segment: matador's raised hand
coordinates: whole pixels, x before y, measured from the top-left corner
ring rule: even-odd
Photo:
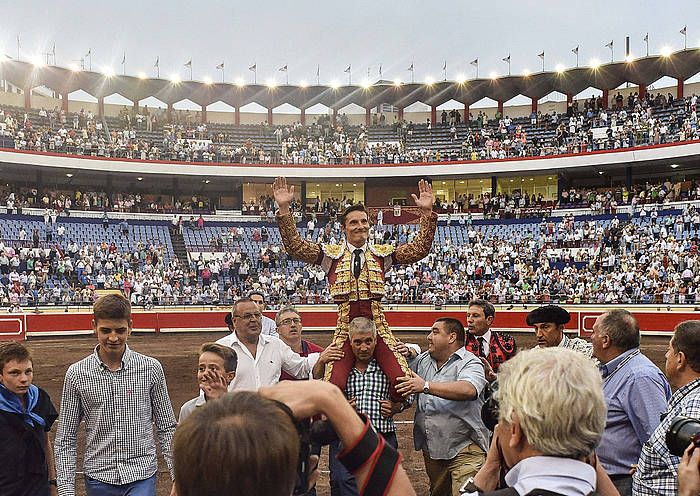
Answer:
[[[273,190],[274,198],[278,205],[280,214],[284,215],[289,212],[289,206],[294,197],[294,185],[287,186],[286,178],[280,176],[275,179],[273,186]]]
[[[434,199],[432,187],[430,183],[423,179],[421,179],[418,184],[419,190],[419,196],[412,194],[413,199],[416,205],[423,210],[423,214],[430,214],[434,203]]]

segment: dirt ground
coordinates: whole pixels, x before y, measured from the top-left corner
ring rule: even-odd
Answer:
[[[130,346],[135,350],[158,359],[164,366],[170,395],[176,415],[185,402],[198,394],[196,379],[197,350],[202,343],[216,340],[226,333],[205,333],[151,334],[134,334],[129,339]],[[35,338],[28,341],[34,356],[35,382],[49,393],[58,409],[65,372],[69,365],[90,353],[95,345],[94,337],[83,337]],[[404,466],[419,495],[428,494],[428,485],[421,454],[413,450],[412,437],[413,408],[397,416],[399,445],[404,457]],[[643,337],[641,350],[663,370],[664,359],[668,338],[660,337]],[[325,496],[330,495],[327,465],[327,451],[323,450],[321,467],[322,476],[318,486],[318,495]],[[160,459],[158,495],[167,496],[170,490],[169,478],[164,462]],[[424,333],[401,333],[400,338],[406,342],[418,343],[425,349],[427,345]],[[305,338],[324,346],[330,342],[331,333],[306,333]],[[534,346],[534,336],[517,333],[516,340],[520,349]],[[84,495],[82,476],[81,472],[77,477],[77,495]],[[78,445],[84,444],[82,430]],[[79,448],[80,460],[84,448]]]

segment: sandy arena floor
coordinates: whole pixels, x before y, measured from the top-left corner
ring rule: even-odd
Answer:
[[[133,349],[156,358],[163,364],[174,409],[177,415],[182,404],[197,394],[196,376],[197,350],[202,343],[216,340],[226,333],[206,333],[152,334],[135,334],[130,337],[129,344]],[[95,345],[95,338],[84,337],[34,338],[29,341],[35,360],[35,382],[49,392],[57,409],[59,405],[64,375],[69,365],[90,353]],[[428,494],[428,485],[421,454],[413,450],[412,437],[413,408],[397,416],[399,444],[404,457],[404,466],[419,495]],[[669,338],[645,337],[642,341],[642,351],[663,369],[664,355]],[[323,451],[321,467],[323,471],[318,487],[318,495],[323,496],[330,495],[327,467],[327,451]],[[170,489],[169,477],[162,458],[160,462],[158,495],[168,496]],[[417,343],[426,348],[425,333],[402,333],[400,337],[404,341]],[[329,343],[331,335],[327,333],[306,333],[305,338],[324,346]],[[527,348],[534,345],[533,335],[517,334],[516,339],[521,348]],[[82,478],[78,474],[77,495],[85,495]],[[81,430],[79,454],[79,460],[82,455],[84,440]]]

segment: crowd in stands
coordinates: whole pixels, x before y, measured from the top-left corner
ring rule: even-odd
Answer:
[[[194,122],[177,111],[168,118],[147,109],[136,112],[124,109],[116,121],[117,127],[108,130],[90,111],[69,115],[58,109],[48,112],[42,108],[38,116],[19,110],[0,110],[0,134],[10,138],[16,149],[145,160],[166,160],[196,162],[304,164],[351,164],[431,162],[559,155],[694,140],[698,139],[697,112],[697,95],[677,101],[670,95],[648,93],[643,99],[635,92],[625,100],[619,93],[611,101],[611,108],[603,109],[601,98],[570,102],[565,114],[533,112],[529,118],[514,118],[498,113],[490,121],[481,110],[476,116],[471,114],[465,127],[459,110],[443,111],[440,122],[417,123],[395,120],[395,134],[374,133],[382,127],[349,126],[345,117],[334,122],[327,116],[321,116],[312,124],[303,126],[299,123],[283,126],[260,125],[258,135],[239,137],[235,127]]]
[[[618,205],[631,205],[636,211],[640,205],[679,201],[694,201],[700,199],[700,184],[696,181],[670,182],[672,181],[654,182],[647,181],[643,184],[637,184],[629,189],[625,187],[592,189],[594,188],[566,188],[561,192],[559,204],[559,208],[581,208],[590,207],[594,213],[613,213]]]
[[[700,211],[690,205],[681,210],[666,211],[667,205],[643,205],[632,219],[628,214],[603,217],[585,216],[576,220],[571,216],[544,218],[538,223],[492,225],[474,222],[470,215],[459,215],[440,228],[445,234],[443,241],[436,241],[429,256],[418,263],[390,268],[386,278],[386,301],[393,303],[418,303],[435,305],[466,302],[478,297],[502,304],[563,303],[700,304],[700,265],[698,257],[698,238],[700,234]],[[291,265],[283,248],[269,233],[277,228],[269,225],[224,229],[203,251],[223,254],[222,258],[194,257],[189,267],[183,266],[173,256],[168,262],[164,247],[144,241],[122,254],[111,241],[79,246],[62,235],[60,218],[52,240],[39,249],[30,240],[29,233],[25,233],[25,242],[8,242],[0,248],[0,301],[4,306],[78,303],[91,301],[95,289],[121,288],[134,304],[226,304],[253,289],[267,293],[274,304],[297,303],[331,303],[322,269],[314,266]],[[415,225],[375,225],[370,236],[374,243],[404,243],[415,236]],[[308,217],[306,238],[331,244],[343,239],[337,219],[323,223]],[[248,238],[258,248],[252,253],[244,249],[243,238]],[[451,236],[461,232],[462,239]],[[54,223],[49,215],[47,225]]]
[[[136,242],[133,250],[125,253],[120,252],[115,243],[104,241],[99,244],[86,243],[80,246],[73,240],[65,240],[60,236],[50,248],[42,249],[26,244],[16,247],[0,243],[0,300],[3,306],[8,306],[15,311],[28,306],[83,304],[92,304],[96,297],[96,290],[121,289],[128,298],[133,294],[138,299],[157,285],[167,286],[167,281],[180,279],[189,285],[191,274],[179,270],[176,262],[166,263],[164,246],[151,243]]]
[[[171,213],[176,212],[185,213],[200,212],[207,213],[213,210],[210,198],[200,194],[194,194],[190,197],[174,198],[169,196],[135,193],[96,191],[92,191],[85,189],[73,189],[59,190],[48,188],[39,188],[22,187],[6,184],[0,186],[0,206],[4,206],[9,213],[19,212],[27,208],[36,208],[45,209],[51,217],[63,214],[69,216],[72,210],[138,213],[142,212],[153,213]]]

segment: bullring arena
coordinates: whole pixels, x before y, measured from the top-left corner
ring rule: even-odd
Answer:
[[[330,345],[339,313],[323,266],[295,260],[287,253],[278,221],[273,180],[284,176],[290,187],[292,220],[303,240],[346,246],[340,213],[359,202],[368,208],[368,244],[401,246],[415,241],[427,214],[416,204],[419,180],[430,182],[437,223],[433,244],[422,261],[387,267],[381,298],[388,325],[398,338],[427,350],[426,336],[436,319],[450,316],[465,323],[470,300],[484,299],[496,306],[493,330],[512,335],[521,351],[538,345],[525,315],[544,304],[561,305],[572,314],[565,333],[590,341],[595,319],[612,308],[628,309],[640,323],[641,351],[663,372],[669,341],[678,323],[700,319],[700,135],[698,124],[700,53],[683,18],[670,28],[656,18],[646,19],[676,42],[662,42],[639,27],[615,26],[615,41],[587,45],[536,17],[527,33],[505,18],[532,16],[507,2],[518,15],[502,11],[499,27],[503,54],[446,49],[452,59],[437,53],[446,46],[464,47],[462,19],[480,19],[475,7],[447,1],[459,13],[426,30],[442,35],[444,47],[431,40],[411,41],[423,62],[401,46],[391,64],[379,60],[386,40],[401,39],[388,24],[410,24],[415,34],[424,27],[379,4],[376,26],[361,18],[348,22],[384,36],[358,36],[327,20],[340,16],[334,9],[314,21],[312,12],[293,36],[281,20],[302,14],[281,10],[249,17],[228,5],[224,15],[206,3],[190,12],[206,45],[198,45],[189,25],[172,30],[179,38],[162,41],[174,47],[184,38],[189,51],[150,56],[160,42],[129,30],[130,45],[107,57],[103,29],[125,12],[94,12],[102,30],[83,29],[73,18],[36,22],[46,31],[60,21],[89,48],[59,41],[31,51],[23,33],[0,41],[0,341],[24,341],[34,354],[35,383],[47,391],[58,409],[67,368],[94,350],[91,305],[102,295],[119,293],[132,302],[134,327],[128,346],[162,363],[174,412],[199,393],[196,372],[199,346],[228,335],[224,319],[235,301],[253,291],[265,295],[268,318],[289,304],[300,310],[305,339],[324,347]],[[402,463],[418,495],[430,494],[423,454],[412,449],[415,406],[396,415]],[[323,449],[318,495],[331,495],[327,447]],[[86,495],[81,462],[86,447],[83,428],[78,437],[77,495]],[[334,56],[316,54],[318,40],[303,31],[314,22]],[[170,495],[170,476],[159,455],[158,496]],[[236,53],[214,61],[211,47],[233,45]],[[256,26],[261,17],[271,19],[262,40],[246,27]],[[492,36],[475,20],[473,46]],[[9,24],[25,25],[23,13],[7,10]],[[433,17],[429,8],[413,6],[415,17]],[[344,49],[359,61],[338,61]],[[551,5],[563,19],[571,13]],[[305,53],[294,52],[295,40]]]

